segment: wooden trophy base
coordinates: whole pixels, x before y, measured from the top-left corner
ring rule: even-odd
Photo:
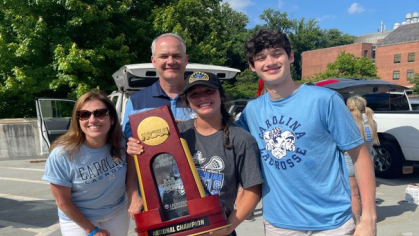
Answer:
[[[149,210],[135,215],[136,231],[139,236],[154,236],[171,235],[175,236],[194,235],[198,235],[224,228],[229,226],[226,216],[218,195],[213,195],[196,199],[187,202],[188,209],[190,209],[190,215],[181,217],[171,220],[162,222],[161,220],[157,220],[162,218],[163,216],[162,212],[158,209]],[[156,221],[152,220],[156,218]]]

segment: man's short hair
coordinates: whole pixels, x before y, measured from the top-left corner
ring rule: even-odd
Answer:
[[[173,33],[165,33],[155,38],[152,43],[151,48],[152,54],[154,57],[155,53],[155,47],[156,43],[160,38],[167,37],[172,37],[177,39],[181,44],[184,50],[185,55],[186,53],[186,46],[185,42],[183,38],[177,34]]]
[[[259,53],[266,49],[280,48],[284,49],[288,56],[289,57],[292,49],[288,38],[285,34],[277,30],[267,29],[262,29],[248,39],[245,44],[245,55],[247,59],[253,66],[254,62],[253,58]]]

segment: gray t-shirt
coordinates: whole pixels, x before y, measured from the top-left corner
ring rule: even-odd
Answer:
[[[194,128],[194,119],[179,123],[178,124],[179,131],[181,135],[187,142],[202,182],[208,194],[219,194],[222,204],[226,209],[226,215],[229,216],[233,210],[239,184],[245,189],[259,184],[263,183],[263,180],[260,168],[260,153],[256,142],[253,136],[242,128],[232,125],[230,125],[229,132],[230,143],[233,144],[233,148],[229,150],[224,147],[224,136],[223,131],[219,131],[211,135],[207,136],[200,135]]]

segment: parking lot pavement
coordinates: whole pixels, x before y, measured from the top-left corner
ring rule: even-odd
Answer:
[[[22,160],[0,161],[0,235],[5,236],[61,236],[59,228],[56,206],[49,189],[49,184],[41,180],[45,164],[44,160]],[[414,174],[397,179],[377,179],[377,213],[378,217],[377,224],[377,236],[419,236],[419,223],[418,225],[419,214],[418,205],[405,203],[405,190],[408,184],[413,183],[419,183],[419,169],[416,165]],[[255,220],[251,222],[243,222],[236,230],[239,235],[249,235],[254,236],[263,235],[262,205],[260,202],[255,210]],[[137,235],[135,232],[135,224],[131,220],[129,236]]]

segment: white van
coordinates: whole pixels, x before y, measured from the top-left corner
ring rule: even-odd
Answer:
[[[41,155],[47,154],[50,146],[53,141],[62,134],[66,133],[70,125],[71,119],[71,114],[75,101],[66,99],[44,98],[38,98],[36,101],[36,106],[38,122],[38,127],[41,143]],[[140,64],[134,64],[126,65],[122,67],[112,75],[118,90],[113,92],[108,96],[115,104],[121,124],[124,115],[126,104],[131,94],[144,88],[149,86],[158,80],[157,72],[152,63],[144,63]],[[217,75],[222,80],[234,78],[241,70],[221,66],[190,63],[186,66],[185,78],[195,71],[201,71],[213,73]]]

